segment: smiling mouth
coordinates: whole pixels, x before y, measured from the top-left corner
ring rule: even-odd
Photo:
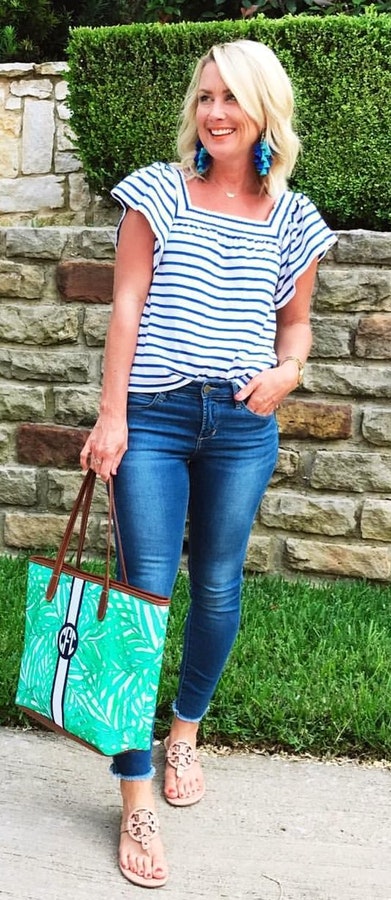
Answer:
[[[225,128],[223,129],[210,129],[210,132],[212,136],[223,136],[233,134],[235,129],[229,128]]]

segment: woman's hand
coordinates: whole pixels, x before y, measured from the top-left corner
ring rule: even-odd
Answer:
[[[293,366],[288,362],[280,367],[268,369],[252,378],[235,396],[235,401],[244,401],[251,412],[264,416],[271,415],[290,392],[296,388],[298,383],[297,364],[293,360]]]
[[[126,419],[114,419],[110,416],[100,415],[83,448],[80,455],[81,468],[85,471],[89,468],[93,469],[105,483],[109,480],[110,475],[116,475],[118,467],[123,456],[127,449],[128,441],[128,429]]]

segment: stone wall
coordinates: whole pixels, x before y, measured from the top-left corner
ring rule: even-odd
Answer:
[[[336,247],[320,265],[313,307],[314,347],[305,371],[304,386],[284,403],[278,413],[282,445],[276,471],[254,526],[248,554],[248,568],[260,572],[279,572],[292,577],[350,576],[391,582],[391,235],[359,231],[341,233]],[[81,477],[78,467],[79,452],[97,411],[103,347],[112,289],[114,228],[110,227],[20,227],[0,228],[0,553],[58,544]],[[87,549],[94,552],[104,549],[104,529],[101,513],[106,501],[101,484],[87,539]]]
[[[70,126],[70,112],[66,102],[67,88],[65,77],[67,66],[63,61],[54,63],[32,64],[9,63],[0,65],[0,226],[18,223],[42,225],[49,224],[101,224],[112,221],[116,213],[113,206],[90,191],[74,148],[74,135]]]

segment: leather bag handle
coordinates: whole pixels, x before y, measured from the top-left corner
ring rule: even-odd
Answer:
[[[51,601],[55,595],[78,515],[82,510],[82,518],[77,550],[76,568],[80,566],[88,520],[96,479],[96,473],[90,468],[84,478],[72,509],[69,518],[58,552],[51,577],[46,592],[46,600]],[[124,581],[128,584],[123,552],[114,500],[113,480],[110,476],[108,483],[108,490],[109,504],[106,555],[106,562],[101,595],[97,613],[99,621],[103,619],[107,608],[110,580],[110,567],[112,527],[114,522],[118,553]]]

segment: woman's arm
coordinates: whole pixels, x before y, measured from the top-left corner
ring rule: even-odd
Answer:
[[[111,474],[115,475],[121,459],[127,448],[128,435],[127,422],[127,399],[129,375],[137,343],[139,325],[152,277],[153,265],[154,235],[145,217],[138,212],[129,209],[121,226],[117,251],[114,277],[113,306],[105,346],[103,381],[98,419],[80,454],[81,466],[85,470],[91,466],[106,482]],[[98,464],[93,460],[102,460]]]
[[[310,306],[315,280],[318,261],[314,260],[297,280],[295,294],[293,298],[281,309],[276,312],[277,326],[275,344],[275,348],[279,364],[276,368],[266,370],[253,378],[235,395],[235,399],[240,401],[249,399],[247,404],[250,410],[261,415],[269,415],[289,393],[297,387],[299,379],[299,367],[297,360],[304,364],[307,359],[312,343],[310,320]],[[285,359],[293,356],[297,359]]]

